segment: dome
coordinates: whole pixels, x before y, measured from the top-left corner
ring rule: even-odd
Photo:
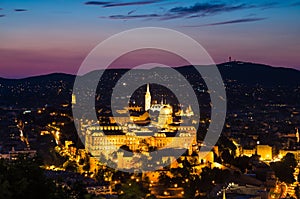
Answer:
[[[165,106],[161,108],[160,113],[160,114],[165,115],[171,115],[172,113],[172,108],[169,106]]]

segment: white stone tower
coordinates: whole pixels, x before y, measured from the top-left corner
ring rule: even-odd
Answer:
[[[150,91],[149,84],[147,84],[147,90],[145,96],[145,110],[148,111],[151,107],[151,96]]]

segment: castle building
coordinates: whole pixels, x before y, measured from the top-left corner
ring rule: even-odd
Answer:
[[[95,157],[100,157],[101,155],[110,154],[119,149],[122,145],[126,145],[127,143],[126,135],[124,133],[120,133],[119,130],[122,130],[122,127],[116,126],[90,126],[86,128],[85,139],[85,149]],[[110,135],[105,135],[104,131],[110,132]],[[127,140],[132,142],[136,141],[130,138],[130,139]]]
[[[159,150],[170,149],[187,151],[190,156],[193,151],[193,145],[197,144],[196,137],[196,128],[193,126],[189,126],[183,123],[173,123],[173,109],[171,105],[163,103],[163,102],[156,107],[151,102],[151,95],[149,85],[148,83],[145,98],[145,112],[141,111],[134,111],[130,116],[126,116],[119,113],[116,118],[110,117],[110,124],[80,125],[84,128],[82,133],[85,137],[85,147],[88,153],[91,153],[95,158],[99,158],[103,155],[116,162],[119,168],[128,169],[139,166],[134,161],[136,155],[142,154],[150,158],[150,149],[155,149]],[[150,112],[147,112],[153,108],[157,108],[159,110],[159,114],[154,120],[150,119]],[[175,154],[170,154],[163,157],[165,160],[177,157],[171,157]],[[131,152],[127,152],[123,150],[126,145]],[[193,114],[191,109],[189,106],[188,111],[191,115]]]
[[[144,143],[150,147],[154,147],[158,149],[165,148],[187,148],[191,154],[192,150],[192,144],[196,144],[196,131],[195,127],[188,127],[189,130],[180,130],[176,133],[177,132],[157,132],[147,131],[149,132],[141,131],[133,131],[125,133],[119,132],[117,128],[121,128],[122,127],[114,126],[116,127],[110,126],[104,128],[109,129],[106,135],[103,131],[104,127],[100,126],[91,126],[86,129],[85,142],[85,149],[95,157],[100,157],[102,154],[107,156],[112,154],[113,152],[118,151],[120,147],[124,145],[128,146],[131,151],[141,150]]]

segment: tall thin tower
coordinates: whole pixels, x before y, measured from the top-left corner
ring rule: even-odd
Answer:
[[[148,111],[150,109],[151,105],[151,96],[150,91],[149,84],[147,84],[147,90],[145,96],[145,110]]]
[[[223,189],[223,195],[222,199],[226,199],[226,189]]]
[[[297,127],[296,129],[296,135],[297,143],[299,143],[300,139],[299,135],[299,131]]]
[[[77,104],[76,103],[76,95],[74,94],[72,94],[71,103],[73,105]]]

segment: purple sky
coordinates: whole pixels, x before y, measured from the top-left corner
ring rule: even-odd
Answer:
[[[247,61],[300,69],[300,22],[300,0],[282,1],[277,0],[273,1],[259,0],[248,1],[240,0],[181,1],[169,0],[162,1],[154,0],[90,1],[56,0],[43,1],[31,0],[24,1],[18,0],[1,0],[0,8],[0,77],[18,78],[56,72],[76,73],[80,65],[89,52],[102,41],[114,34],[133,28],[150,26],[170,28],[185,33],[200,43],[208,52],[216,63],[227,61],[229,56],[236,60]],[[123,66],[129,65],[135,60],[125,60]],[[169,65],[180,65],[177,59]],[[109,56],[109,50],[104,52],[102,56]],[[143,55],[138,57],[143,60]]]

